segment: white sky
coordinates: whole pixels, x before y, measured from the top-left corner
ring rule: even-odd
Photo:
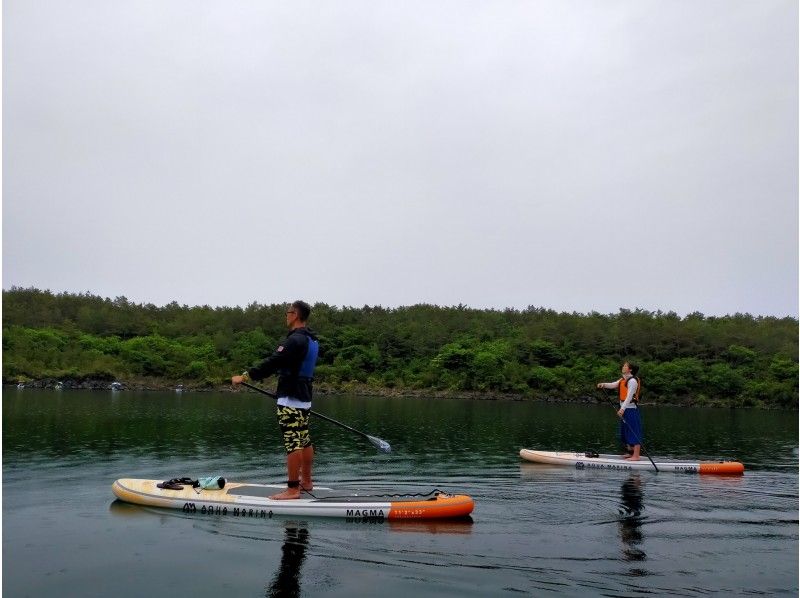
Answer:
[[[235,305],[304,299],[338,305],[464,304],[479,308],[542,306],[560,311],[615,313],[620,307],[720,315],[742,311],[760,315],[798,316],[798,6],[795,0],[356,1],[310,2],[171,0],[4,0],[3,9],[3,284],[126,297],[136,302]]]

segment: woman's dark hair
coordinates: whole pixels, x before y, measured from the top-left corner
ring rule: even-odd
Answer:
[[[638,365],[630,361],[628,361],[624,362],[628,364],[631,375],[635,377],[638,375],[639,367]]]
[[[305,302],[300,300],[296,300],[291,305],[293,309],[295,309],[300,320],[304,322],[308,320],[311,312],[311,307]]]

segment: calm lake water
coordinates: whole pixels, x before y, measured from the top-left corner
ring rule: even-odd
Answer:
[[[438,489],[472,495],[477,504],[471,522],[354,523],[314,518],[231,519],[115,503],[110,484],[119,477],[164,478],[218,474],[237,481],[280,483],[285,480],[284,459],[273,412],[274,404],[252,393],[161,393],[7,390],[3,392],[2,578],[3,596],[259,596],[517,596],[521,595],[598,596],[758,594],[798,595],[798,413],[644,407],[645,445],[652,454],[672,458],[739,458],[748,468],[741,478],[646,472],[637,473],[561,469],[520,462],[519,448],[614,451],[616,418],[610,405],[587,406],[491,401],[318,397],[314,409],[391,443],[394,452],[380,455],[367,441],[319,419],[311,419],[317,451],[315,483],[339,489],[416,492]]]

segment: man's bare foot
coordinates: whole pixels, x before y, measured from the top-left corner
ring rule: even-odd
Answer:
[[[301,481],[300,488],[303,491],[309,492],[314,489],[313,488],[313,482],[310,480],[306,481]]]
[[[300,499],[300,488],[287,488],[286,490],[280,493],[268,497],[273,500],[281,500]]]
[[[639,458],[641,457],[637,456],[630,455],[623,458],[633,461],[637,461],[641,459]]]

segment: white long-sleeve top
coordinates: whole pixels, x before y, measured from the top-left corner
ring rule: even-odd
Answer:
[[[627,384],[627,395],[625,400],[620,403],[620,409],[636,409],[637,407],[633,401],[638,385],[636,378],[630,376],[626,378]],[[618,389],[620,384],[620,380],[608,383],[601,383],[601,387],[608,389]]]

